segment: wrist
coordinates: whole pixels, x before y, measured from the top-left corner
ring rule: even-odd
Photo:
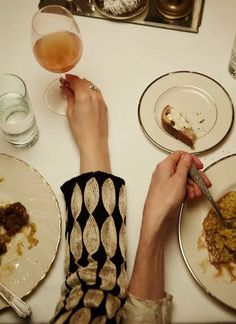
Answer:
[[[143,218],[141,229],[141,235],[151,242],[154,241],[165,241],[165,237],[169,227],[170,223],[166,218],[165,214],[156,213],[154,216],[151,212],[150,216],[148,213],[144,213]]]
[[[142,228],[140,234],[139,244],[142,251],[149,256],[152,257],[160,252],[160,251],[164,250],[166,234],[166,230],[161,228],[156,231],[151,230],[153,231],[147,230],[146,226],[142,226]]]
[[[109,173],[111,172],[110,161],[108,145],[107,144],[105,145],[96,145],[94,146],[90,145],[83,148],[79,147],[80,155],[80,172],[83,173],[88,172],[101,171]]]
[[[164,297],[164,236],[162,232],[160,235],[151,236],[142,228],[141,232],[137,251],[135,261],[133,272],[131,277],[129,289],[130,293],[139,298],[148,299],[160,299]]]

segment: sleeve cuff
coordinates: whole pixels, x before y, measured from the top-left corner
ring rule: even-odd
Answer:
[[[136,297],[129,293],[128,294],[127,299],[123,309],[122,318],[122,324],[134,324],[148,323],[150,324],[155,323],[162,324],[166,324],[170,323],[171,318],[171,314],[172,302],[173,296],[166,293],[165,298],[157,300],[153,300],[143,299]]]
[[[74,177],[67,181],[61,186],[61,190],[64,195],[66,201],[68,204],[68,200],[71,197],[75,186],[77,184],[82,188],[84,187],[87,182],[89,178],[95,177],[98,182],[98,183],[102,183],[108,178],[109,178],[115,182],[118,186],[125,185],[125,181],[121,178],[112,174],[100,171],[95,171],[97,172],[90,172],[82,174],[76,177]]]

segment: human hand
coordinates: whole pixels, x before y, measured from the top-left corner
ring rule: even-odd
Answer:
[[[165,297],[164,255],[164,250],[166,239],[166,233],[171,223],[177,217],[182,203],[186,195],[191,199],[199,197],[201,194],[199,187],[187,176],[193,162],[197,169],[201,169],[203,166],[200,160],[192,155],[182,151],[178,151],[171,154],[164,160],[158,164],[153,174],[144,207],[142,224],[138,247],[135,260],[134,267],[130,282],[129,292],[139,298],[158,300]],[[211,184],[208,178],[202,172],[202,177],[208,188]]]
[[[108,144],[108,117],[107,108],[100,90],[97,87],[93,88],[93,84],[87,80],[74,75],[67,74],[65,79],[61,78],[61,90],[67,99],[67,117],[70,128],[80,152],[81,173],[100,170],[101,171],[110,172],[110,168]]]
[[[143,215],[143,225],[145,230],[150,230],[156,232],[161,228],[166,230],[174,218],[175,220],[186,195],[191,199],[197,198],[201,196],[201,192],[199,188],[195,183],[195,182],[188,177],[188,173],[193,162],[198,169],[201,169],[203,166],[202,162],[196,157],[183,151],[176,151],[168,156],[165,160],[158,164],[153,174],[148,193],[145,203]],[[200,173],[207,187],[211,187],[211,182],[203,172]]]

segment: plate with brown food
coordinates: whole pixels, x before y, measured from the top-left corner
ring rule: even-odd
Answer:
[[[32,167],[23,161],[9,155],[0,153],[0,281],[16,295],[21,298],[30,293],[47,274],[56,256],[59,244],[61,232],[61,216],[57,200],[51,188],[45,179]],[[8,306],[1,298],[0,300],[0,309]]]
[[[222,224],[207,200],[204,198],[194,202],[186,201],[183,206],[179,217],[178,232],[180,248],[185,262],[192,276],[207,294],[219,302],[236,311],[236,179],[232,176],[232,172],[236,167],[236,153],[221,159],[215,163],[206,168],[205,172],[214,185],[209,189],[218,204],[224,217],[231,226],[226,229]]]
[[[191,153],[200,153],[208,150],[222,143],[231,130],[234,119],[234,109],[232,101],[229,95],[222,85],[208,76],[197,72],[181,71],[166,74],[153,81],[144,91],[140,99],[138,109],[138,116],[141,127],[145,135],[157,146],[166,151],[171,152],[178,150],[188,151]]]
[[[124,20],[131,19],[141,14],[147,8],[148,0],[95,0],[94,2],[97,10],[103,15],[111,19],[116,20]]]

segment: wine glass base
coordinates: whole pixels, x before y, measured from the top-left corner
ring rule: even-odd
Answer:
[[[60,82],[60,78],[59,78],[52,81],[47,88],[45,92],[45,101],[49,109],[55,113],[61,115],[66,115],[67,105],[67,101],[65,96],[63,95],[62,94],[60,88],[61,83]]]

